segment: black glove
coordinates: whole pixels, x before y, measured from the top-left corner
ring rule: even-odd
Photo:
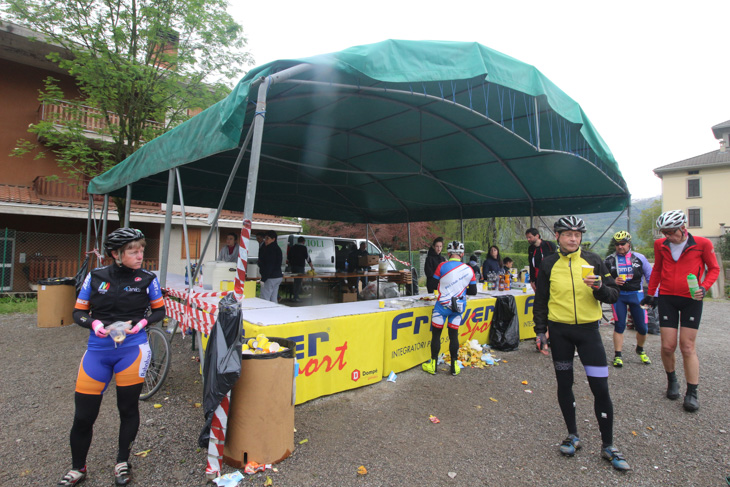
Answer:
[[[547,342],[548,341],[546,336],[545,333],[538,333],[536,337],[536,347],[538,351],[547,350],[548,347]]]
[[[654,309],[657,305],[656,300],[654,296],[646,296],[641,300],[640,304],[643,306],[650,306]]]

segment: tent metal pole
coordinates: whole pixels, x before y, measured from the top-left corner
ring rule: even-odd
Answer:
[[[126,190],[125,208],[124,215],[124,227],[130,227],[131,201],[132,189],[131,185],[127,185]]]
[[[109,195],[105,194],[104,196],[102,212],[102,237],[101,242],[102,240],[101,248],[103,249],[107,236],[108,207],[109,203]],[[103,250],[101,254],[103,255]]]
[[[171,229],[172,211],[174,198],[175,180],[174,170],[170,168],[168,176],[168,182],[165,219],[164,222],[163,239],[161,252],[160,271],[159,279],[161,287],[165,289],[168,263]]]
[[[464,229],[464,221],[462,217],[460,220],[461,238],[461,242],[464,243],[465,234]]]
[[[311,69],[311,65],[305,64],[301,64],[284,70],[278,73],[269,76],[263,79],[259,87],[257,102],[253,123],[254,127],[246,192],[243,214],[243,220],[251,220],[253,214],[258,173],[260,162],[262,140],[267,101],[267,93],[271,85],[284,81],[304,71]]]
[[[534,98],[535,112],[535,123],[536,129],[537,145],[537,150],[540,151],[540,130],[539,117],[538,102],[538,98],[536,97]]]
[[[88,253],[90,249],[90,239],[92,212],[92,207],[93,195],[89,195],[88,213],[87,220],[87,232],[86,237],[85,252]]]
[[[186,259],[187,263],[186,272],[189,280],[188,289],[189,289],[188,296],[190,295],[194,286],[194,283],[191,264],[189,238],[186,220],[186,215],[183,197],[183,190],[178,167],[174,169],[177,182],[181,212],[182,222],[184,237],[184,243],[186,254]]]
[[[204,246],[200,255],[199,262],[202,262],[207,250],[213,234],[219,231],[213,231],[218,229],[218,220],[221,212],[226,200],[234,179],[236,175],[244,154],[253,134],[253,124],[249,129],[230,174],[215,214],[214,223],[209,232]],[[193,275],[193,281],[194,283],[200,271],[201,266],[197,266]]]
[[[408,242],[409,262],[413,266],[412,257],[412,253],[411,248],[412,250],[411,239],[411,224],[409,220],[407,224],[408,238]]]
[[[631,200],[629,195],[628,199],[627,212],[627,231],[630,235],[631,229]]]
[[[530,207],[530,228],[534,228],[534,222],[533,224],[534,214],[534,205],[532,201],[531,200]]]
[[[273,84],[286,80],[298,74],[311,69],[311,65],[305,64],[300,64],[263,78],[259,87],[256,108],[254,113],[252,142],[250,155],[249,168],[243,214],[241,237],[239,241],[239,255],[237,261],[237,270],[234,289],[235,297],[239,302],[243,297],[243,292],[247,270],[247,262],[251,223],[253,216],[256,189],[260,162],[262,141],[267,102],[267,92]]]

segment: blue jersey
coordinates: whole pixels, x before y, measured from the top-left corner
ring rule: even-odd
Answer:
[[[452,297],[463,299],[470,284],[476,285],[476,278],[473,269],[468,265],[463,263],[459,260],[449,260],[440,264],[437,268],[433,277],[438,281],[439,301],[442,305],[449,305]]]

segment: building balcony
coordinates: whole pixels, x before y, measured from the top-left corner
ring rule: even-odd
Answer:
[[[38,117],[40,121],[51,121],[58,129],[63,130],[65,125],[71,122],[78,122],[81,126],[86,136],[90,139],[105,141],[111,141],[109,134],[107,121],[100,109],[84,105],[77,105],[65,100],[60,100],[56,99],[42,102],[38,109]],[[165,129],[165,124],[152,120],[148,120],[145,124],[146,127],[150,127],[162,131]],[[107,115],[111,124],[119,124],[119,115],[109,111]]]

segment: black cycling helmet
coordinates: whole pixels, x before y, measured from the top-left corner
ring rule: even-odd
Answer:
[[[554,224],[554,231],[558,233],[569,230],[585,233],[586,231],[585,223],[580,217],[572,216],[567,216],[559,218]]]
[[[111,251],[117,250],[129,242],[140,240],[145,238],[144,234],[139,229],[128,228],[124,227],[113,231],[108,236],[104,244],[106,254],[110,257],[112,257]]]

